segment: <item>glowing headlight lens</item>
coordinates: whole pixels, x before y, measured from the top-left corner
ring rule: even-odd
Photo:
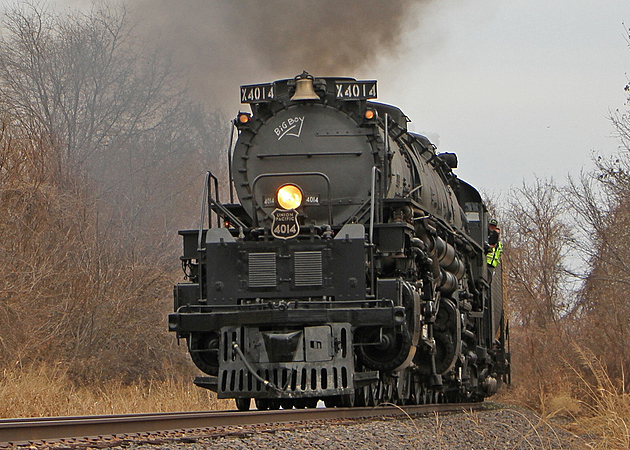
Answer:
[[[287,184],[279,188],[277,192],[277,202],[280,207],[287,210],[292,209],[296,209],[301,205],[303,197],[301,190],[296,186],[291,184]]]

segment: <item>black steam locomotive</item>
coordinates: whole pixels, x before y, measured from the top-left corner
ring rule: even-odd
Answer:
[[[508,331],[504,323],[501,266],[488,268],[485,253],[488,213],[477,190],[455,177],[456,154],[439,153],[426,137],[407,131],[408,118],[396,107],[371,101],[377,95],[377,81],[360,81],[350,78],[314,78],[305,72],[295,78],[241,87],[241,101],[250,105],[252,113],[240,113],[233,123],[239,138],[229,152],[230,202],[220,202],[217,177],[207,173],[200,229],[182,231],[185,252],[181,259],[186,279],[174,288],[174,313],[169,315],[169,328],[186,341],[192,360],[207,376],[195,378],[196,385],[216,391],[219,398],[235,398],[238,409],[248,410],[253,397],[259,409],[314,407],[320,398],[328,406],[372,405],[379,402],[412,403],[479,401],[495,393],[500,383],[509,381]],[[204,228],[207,207],[209,226]],[[234,189],[241,202],[233,200]]]

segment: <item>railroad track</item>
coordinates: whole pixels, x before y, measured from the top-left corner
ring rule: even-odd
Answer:
[[[439,412],[451,412],[486,409],[490,404],[476,403],[468,404],[435,404],[406,406],[380,405],[376,407],[352,408],[338,408],[239,412],[233,411],[189,412],[66,417],[26,418],[0,420],[0,448],[4,447],[52,443],[67,439],[81,439],[85,441],[106,440],[133,435],[147,435],[158,432],[209,429],[221,427],[313,421],[318,420],[351,419],[390,416],[401,416]]]

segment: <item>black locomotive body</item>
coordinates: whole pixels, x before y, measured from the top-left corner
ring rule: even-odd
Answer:
[[[238,409],[247,409],[253,397],[259,409],[314,406],[320,398],[328,405],[367,405],[383,401],[423,403],[437,401],[476,401],[493,394],[501,382],[509,380],[509,358],[503,312],[501,265],[494,269],[486,266],[487,211],[477,190],[453,175],[457,162],[455,154],[439,154],[427,138],[407,131],[408,118],[396,107],[370,101],[376,97],[376,82],[342,78],[314,78],[305,73],[295,78],[241,88],[242,103],[249,103],[253,114],[242,113],[233,121],[239,135],[233,151],[230,144],[230,202],[220,203],[217,179],[208,172],[204,205],[208,207],[209,228],[181,231],[184,242],[182,261],[187,280],[174,286],[174,313],[169,315],[169,328],[186,341],[193,361],[207,376],[196,378],[196,384],[217,391],[219,398],[236,398]],[[234,189],[241,202],[232,201]]]

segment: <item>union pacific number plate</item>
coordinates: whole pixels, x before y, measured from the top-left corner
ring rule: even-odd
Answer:
[[[298,221],[298,213],[294,210],[285,210],[275,209],[272,213],[272,227],[271,231],[273,236],[280,239],[288,239],[296,236],[299,234],[300,228]]]
[[[340,100],[363,100],[375,98],[377,97],[377,81],[351,81],[349,82],[335,82],[336,94],[336,98]]]
[[[241,86],[241,103],[259,103],[271,101],[275,98],[275,88],[273,82],[268,84],[264,84]]]

